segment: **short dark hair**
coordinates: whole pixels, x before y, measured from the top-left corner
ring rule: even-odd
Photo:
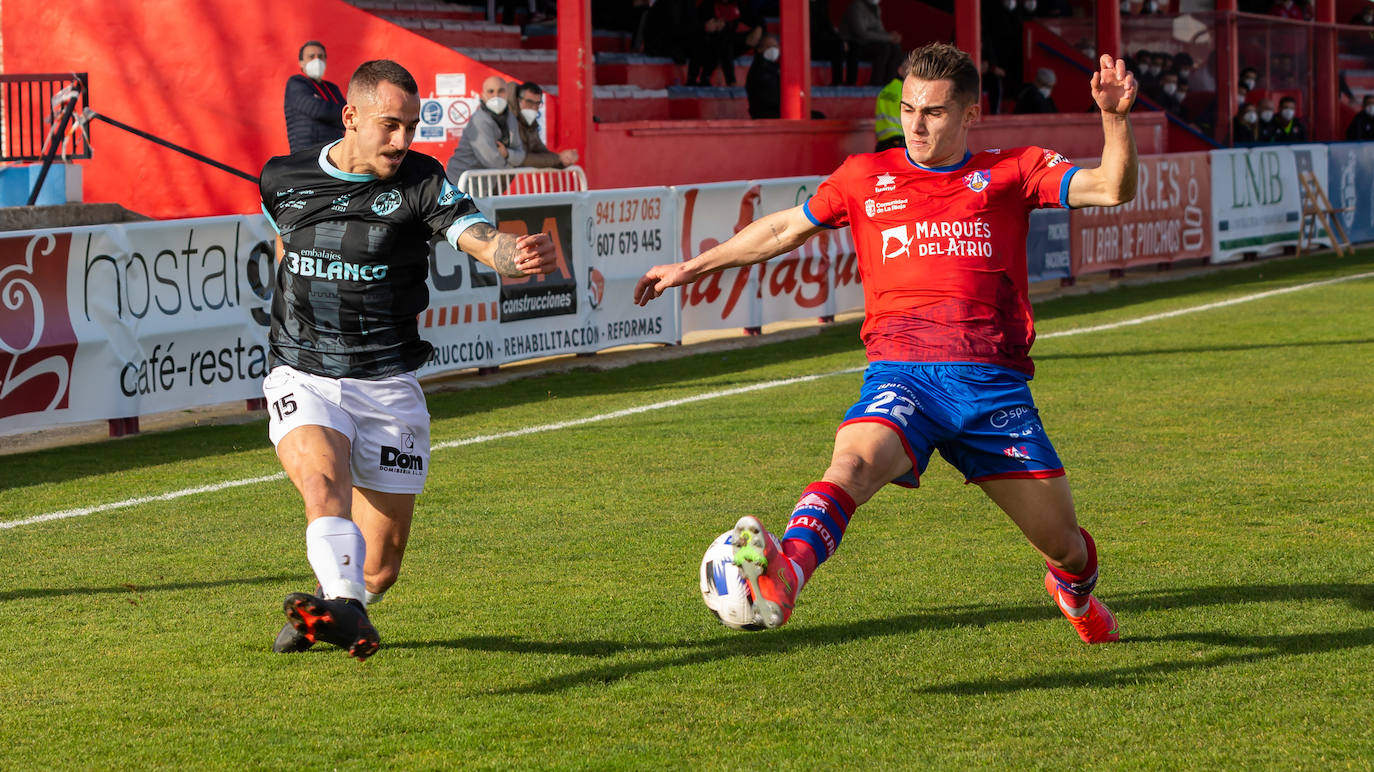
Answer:
[[[543,92],[542,88],[536,83],[532,82],[525,82],[518,85],[516,89],[516,95],[517,99],[522,98],[528,94],[532,94],[538,96],[542,96]]]
[[[414,95],[418,94],[418,86],[412,75],[402,66],[392,60],[381,59],[365,61],[357,68],[349,80],[348,89],[348,101],[354,104],[354,94],[373,93],[381,82],[388,82],[400,88],[408,94]]]
[[[1186,52],[1180,52],[1174,56],[1173,60],[1176,67],[1180,67],[1187,66],[1191,67],[1194,63],[1193,58]]]
[[[967,53],[950,44],[932,43],[913,50],[906,59],[907,77],[929,81],[950,80],[953,84],[953,96],[966,105],[978,101],[980,90],[980,77],[978,67]]]
[[[1374,92],[1369,94],[1365,94],[1363,98],[1363,102],[1367,104],[1370,100],[1374,100]]]
[[[1251,67],[1245,67],[1241,69],[1240,75],[1243,77],[1247,73],[1252,73],[1258,77],[1258,72],[1255,68]]]
[[[309,47],[313,46],[321,48],[327,55],[327,50],[323,44],[316,40],[309,40],[302,44],[298,52],[298,61],[304,58],[304,51]]]
[[[1279,99],[1279,106],[1281,107],[1285,104],[1292,103],[1296,109],[1297,101],[1293,96],[1285,96]]]

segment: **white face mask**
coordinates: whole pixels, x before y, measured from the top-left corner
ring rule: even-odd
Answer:
[[[1251,78],[1247,78],[1241,81],[1241,85],[1248,90],[1254,90],[1256,83],[1255,79]]]
[[[1003,6],[1009,11],[1014,11],[1017,6],[1017,0],[1004,0]]]
[[[1157,12],[1158,8],[1157,3],[1152,1],[1147,1],[1143,6],[1142,13],[1151,14]]]
[[[780,55],[780,49],[777,47],[770,47],[762,50],[762,57],[769,62],[776,62]]]
[[[485,105],[487,109],[494,113],[499,114],[505,111],[508,103],[505,97],[499,96],[493,96],[485,101]]]
[[[1258,121],[1258,117],[1256,113],[1252,111],[1243,113],[1242,118],[1242,122],[1249,124],[1253,124]]]
[[[1034,0],[1026,0],[1022,4],[1024,9],[1028,12],[1033,12],[1036,10],[1038,3]]]
[[[1044,98],[1049,98],[1052,92],[1052,88],[1043,86],[1038,89]]]
[[[303,70],[307,77],[317,81],[323,78],[326,68],[326,61],[320,57],[309,61],[305,64]]]
[[[1271,110],[1263,110],[1259,112],[1260,120],[1267,122],[1273,119],[1274,112]]]
[[[523,119],[529,125],[534,125],[538,119],[539,115],[539,111],[534,109],[522,108],[520,112]]]
[[[1164,94],[1172,96],[1177,92],[1177,84],[1173,83],[1164,83],[1161,88]]]
[[[1295,115],[1295,111],[1292,109],[1282,109],[1280,113],[1281,118],[1286,121],[1292,121]]]
[[[1367,105],[1362,109],[1366,115],[1374,117],[1374,105]]]

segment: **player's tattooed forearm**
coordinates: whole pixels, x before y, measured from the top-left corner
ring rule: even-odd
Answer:
[[[502,238],[498,239],[493,256],[493,266],[499,274],[509,277],[519,277],[525,274],[515,265],[516,238],[509,234],[501,234]]]
[[[490,242],[500,235],[500,232],[495,229],[492,225],[482,222],[478,222],[469,227],[465,233],[469,234],[475,239],[481,242]]]
[[[779,247],[784,246],[776,227],[777,226],[770,222],[769,226],[774,238],[775,242]]]

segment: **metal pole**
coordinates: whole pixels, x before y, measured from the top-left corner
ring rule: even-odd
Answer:
[[[807,0],[782,0],[780,11],[781,15],[781,118],[796,120],[809,119],[811,115],[809,6]]]
[[[55,132],[51,136],[53,140],[48,148],[44,153],[43,163],[33,189],[27,201],[26,206],[33,206],[38,198],[50,168],[56,156],[58,148],[61,144],[61,138],[65,133],[71,119],[77,101],[75,95],[65,103]]]

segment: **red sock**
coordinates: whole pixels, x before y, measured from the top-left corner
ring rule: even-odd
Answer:
[[[783,553],[797,563],[808,579],[817,567],[836,551],[856,507],[852,497],[841,487],[830,482],[818,481],[807,486],[794,509],[791,519],[781,541]]]
[[[1069,598],[1081,601],[1092,593],[1098,578],[1098,559],[1094,541],[1088,532],[1080,527],[1080,532],[1084,539],[1087,553],[1087,560],[1083,569],[1077,573],[1072,573],[1046,563],[1060,590]]]

